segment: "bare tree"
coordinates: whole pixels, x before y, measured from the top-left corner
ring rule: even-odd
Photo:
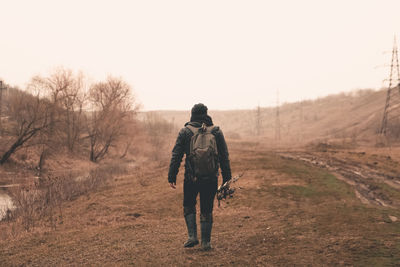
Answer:
[[[47,77],[35,76],[32,80],[29,87],[31,91],[42,91],[51,102],[49,135],[48,138],[52,141],[58,139],[72,152],[82,133],[83,115],[83,107],[85,100],[85,95],[83,91],[83,77],[82,73],[75,74],[70,70],[62,68],[56,68],[54,72]]]
[[[63,111],[63,116],[62,116],[64,124],[63,128],[66,135],[66,141],[68,149],[72,152],[74,149],[75,145],[79,140],[82,133],[83,119],[83,107],[85,100],[85,96],[82,90],[83,87],[82,82],[82,76],[81,75],[74,77],[70,77],[71,81],[70,86],[66,87],[62,94],[61,102]]]
[[[108,77],[107,81],[94,84],[90,89],[89,94],[89,99],[93,109],[91,113],[88,117],[87,124],[88,135],[90,142],[90,160],[96,162],[102,159],[108,153],[110,148],[121,138],[126,134],[126,128],[127,122],[135,112],[136,106],[133,100],[130,86],[120,78]]]
[[[39,94],[34,96],[15,89],[10,96],[9,107],[9,115],[12,121],[10,132],[9,134],[11,143],[6,151],[2,155],[0,159],[0,165],[5,163],[13,153],[14,153],[20,148],[32,140],[40,133],[47,129],[49,126],[49,103],[46,101],[40,98]]]
[[[15,140],[11,144],[0,159],[0,164],[4,163],[16,150],[34,138],[37,144],[41,144],[41,153],[38,165],[41,168],[52,147],[66,146],[72,153],[80,141],[85,139],[83,135],[85,130],[89,134],[85,137],[89,140],[90,160],[96,162],[104,158],[111,148],[117,144],[125,144],[125,151],[122,155],[123,158],[131,145],[131,140],[122,140],[121,138],[127,135],[128,129],[132,127],[138,105],[134,101],[130,86],[120,78],[109,77],[106,81],[94,84],[90,89],[88,95],[84,95],[82,74],[75,74],[69,70],[58,68],[48,77],[35,76],[28,85],[29,94],[16,91],[10,104],[10,121],[13,125]],[[91,111],[84,111],[83,106],[91,106]]]

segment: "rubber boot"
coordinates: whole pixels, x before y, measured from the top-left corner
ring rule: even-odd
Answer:
[[[187,226],[188,234],[188,240],[184,243],[184,247],[192,247],[198,244],[199,244],[199,242],[197,236],[197,228],[196,219],[196,215],[195,213],[193,214],[189,214],[185,216],[185,221]]]
[[[201,246],[203,250],[207,251],[211,249],[211,241],[212,221],[212,214],[202,214],[201,217]]]

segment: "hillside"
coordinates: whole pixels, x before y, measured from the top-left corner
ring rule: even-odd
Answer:
[[[303,144],[316,140],[323,140],[334,139],[343,141],[350,138],[354,141],[364,141],[364,143],[375,143],[375,136],[381,124],[386,95],[386,90],[375,91],[371,90],[361,90],[353,93],[344,93],[329,96],[315,100],[308,100],[300,102],[283,104],[279,107],[280,115],[280,124],[281,142],[290,144],[297,143]],[[222,127],[226,136],[235,138],[242,137],[255,136],[257,131],[256,126],[257,113],[255,108],[254,110],[234,110],[222,111],[210,110],[209,114],[213,117],[214,123]],[[275,140],[276,108],[274,107],[265,108],[261,107],[260,114],[261,127],[260,128],[260,138],[272,144]],[[153,111],[179,127],[181,127],[190,117],[190,111]]]

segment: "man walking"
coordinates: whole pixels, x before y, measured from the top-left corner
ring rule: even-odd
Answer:
[[[218,169],[221,168],[223,183],[231,179],[231,173],[228,149],[222,131],[218,126],[214,126],[211,117],[207,115],[207,107],[201,103],[193,106],[190,119],[180,131],[177,138],[176,143],[172,151],[172,156],[169,169],[168,181],[172,189],[176,189],[176,179],[182,159],[183,155],[186,154],[185,160],[184,191],[183,210],[189,237],[183,247],[192,247],[199,244],[197,236],[196,211],[196,199],[198,194],[200,194],[200,205],[201,243],[202,249],[207,250],[211,249],[211,233],[213,220],[212,215],[214,200],[218,184]]]

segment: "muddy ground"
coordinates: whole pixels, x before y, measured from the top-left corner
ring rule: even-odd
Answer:
[[[300,266],[343,265],[366,266],[395,266],[400,263],[400,192],[397,186],[400,172],[397,158],[388,158],[373,151],[274,151],[251,143],[229,142],[234,175],[248,168],[244,175],[234,186],[238,188],[234,197],[222,203],[219,209],[215,202],[214,223],[212,241],[213,249],[208,252],[201,251],[199,247],[184,249],[182,245],[186,238],[186,230],[182,214],[182,168],[179,175],[177,191],[170,189],[167,183],[167,164],[151,163],[139,167],[130,174],[116,178],[106,186],[63,205],[63,219],[55,230],[41,227],[30,233],[21,233],[14,236],[3,234],[7,239],[0,240],[0,266],[26,265],[31,266],[82,265],[185,266]],[[11,233],[12,223],[0,225]]]

